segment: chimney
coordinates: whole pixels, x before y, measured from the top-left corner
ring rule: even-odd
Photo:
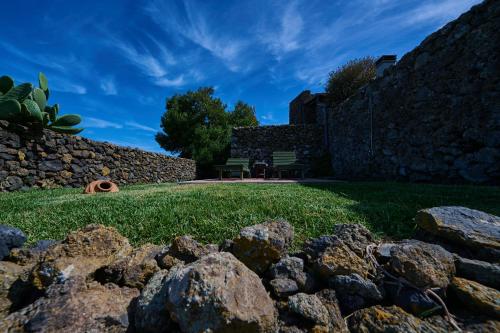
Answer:
[[[396,63],[397,56],[395,55],[383,55],[375,62],[376,70],[376,76],[377,78],[383,76],[385,69],[386,69],[392,66]]]

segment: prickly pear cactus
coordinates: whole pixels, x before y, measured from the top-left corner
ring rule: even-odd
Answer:
[[[46,104],[49,96],[48,80],[44,74],[40,72],[38,76],[39,82],[39,88],[34,88],[31,83],[25,83],[15,86],[14,81],[11,77],[7,76],[0,77],[0,120],[5,120],[30,127],[35,129],[47,128],[57,132],[69,134],[77,134],[84,129],[72,127],[81,123],[81,117],[76,114],[70,114],[59,117],[59,105],[50,106]]]

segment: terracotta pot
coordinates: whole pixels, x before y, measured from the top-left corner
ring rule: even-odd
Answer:
[[[110,192],[112,193],[119,192],[119,190],[118,186],[114,183],[110,181],[102,180],[96,180],[98,181],[94,181],[87,185],[84,191],[84,194],[91,194],[99,192],[103,192],[106,193]]]

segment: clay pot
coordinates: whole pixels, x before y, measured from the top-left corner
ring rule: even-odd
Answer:
[[[98,180],[92,182],[88,184],[84,191],[84,194],[91,194],[99,192],[103,192],[106,193],[110,192],[112,193],[119,192],[119,190],[118,186],[114,183],[110,181],[104,180]]]

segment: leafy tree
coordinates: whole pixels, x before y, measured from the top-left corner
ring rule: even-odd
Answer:
[[[195,91],[189,91],[184,94],[177,94],[167,99],[166,106],[166,111],[161,118],[161,126],[163,132],[157,133],[156,140],[165,150],[177,153],[180,157],[191,158],[197,161],[198,167],[202,174],[211,172],[214,164],[219,163],[224,163],[229,154],[231,128],[239,126],[257,126],[258,122],[255,116],[255,108],[241,101],[236,104],[234,110],[227,112],[227,106],[218,98],[214,97],[214,89],[210,87],[202,87]]]
[[[364,57],[366,58],[355,59],[348,62],[330,73],[326,86],[326,90],[329,100],[331,106],[337,106],[348,98],[356,93],[359,89],[370,81],[375,78],[376,74],[375,61],[374,57]]]

